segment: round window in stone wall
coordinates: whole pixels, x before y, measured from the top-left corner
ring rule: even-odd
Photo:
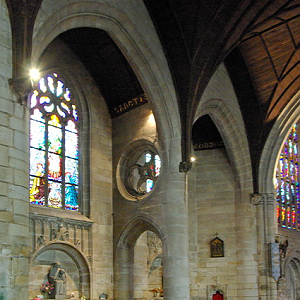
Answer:
[[[161,171],[161,160],[153,144],[145,141],[140,141],[135,143],[129,148],[127,153],[123,154],[121,157],[117,173],[117,181],[120,192],[127,200],[140,200],[148,196],[154,188]]]

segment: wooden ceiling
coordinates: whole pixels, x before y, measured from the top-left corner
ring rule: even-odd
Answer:
[[[262,150],[271,128],[279,114],[291,98],[299,90],[299,65],[300,1],[284,0],[232,1],[204,0],[188,1],[188,6],[184,0],[164,0],[158,1],[144,0],[156,27],[167,57],[178,96],[182,123],[182,136],[183,160],[187,161],[190,152],[189,145],[192,123],[196,110],[206,86],[219,64],[224,61],[232,80],[244,119],[251,154],[254,183],[254,191],[258,191],[258,167]]]
[[[300,87],[299,68],[300,56],[299,52],[300,34],[300,0],[143,0],[157,31],[169,65],[177,95],[182,127],[182,162],[188,162],[191,150],[191,139],[194,116],[204,90],[220,63],[224,61],[232,80],[244,120],[250,148],[254,182],[254,191],[258,191],[258,167],[262,149],[274,122],[283,109]],[[82,59],[88,70],[98,60],[98,67],[117,61],[116,70],[122,70],[124,77],[124,84],[118,77],[116,72],[109,72],[103,80],[95,71],[93,75],[100,88],[104,93],[106,99],[115,98],[115,94],[124,95],[124,90],[129,89],[128,97],[132,97],[141,92],[141,88],[128,64],[107,38],[103,32],[98,31],[93,37],[100,49],[102,43],[107,47],[99,58],[89,51],[91,48],[86,40],[83,46],[86,54]],[[17,67],[30,58],[32,31],[34,22],[41,0],[6,0],[10,15],[13,34],[14,76],[18,77],[21,72]],[[72,39],[65,32],[64,36],[65,42]],[[117,90],[104,88],[106,86],[116,86]],[[108,107],[117,104],[107,100]],[[106,49],[114,49],[111,53]],[[76,47],[71,47],[77,53]],[[121,96],[119,101],[125,101]]]

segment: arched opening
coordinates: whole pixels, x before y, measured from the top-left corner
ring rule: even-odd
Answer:
[[[76,300],[83,295],[88,298],[90,297],[90,273],[87,261],[79,251],[70,245],[63,243],[52,243],[41,248],[35,253],[31,259],[29,277],[29,294],[31,299],[39,295],[44,295],[44,298],[51,298],[55,297],[53,291],[54,285],[49,284],[49,272],[53,263],[58,262],[60,263],[59,269],[65,270],[66,279],[65,282],[65,292],[62,292],[62,296],[64,294],[69,298],[72,294]],[[49,292],[45,290],[44,286],[49,287]]]
[[[300,263],[299,258],[295,257],[288,261],[286,265],[285,271],[286,285],[286,290],[285,294],[292,300],[296,300],[300,299]]]
[[[115,299],[125,300],[126,299],[147,299],[153,297],[163,298],[163,244],[161,235],[151,221],[143,218],[139,218],[130,224],[123,232],[116,248],[115,265]]]
[[[146,231],[141,234],[136,243],[134,247],[134,299],[145,299],[153,297],[163,297],[163,266],[162,243],[161,239],[152,231]]]

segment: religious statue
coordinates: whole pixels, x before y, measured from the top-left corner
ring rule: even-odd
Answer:
[[[48,276],[49,283],[53,284],[54,288],[52,295],[52,296],[61,295],[66,295],[66,273],[64,269],[60,268],[60,264],[59,262],[55,262],[54,264],[53,262],[49,271]]]

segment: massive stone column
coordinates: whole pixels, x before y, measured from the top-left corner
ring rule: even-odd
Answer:
[[[164,300],[175,300],[177,299],[186,300],[190,298],[189,282],[189,255],[188,222],[187,193],[187,174],[183,172],[179,173],[177,166],[177,169],[171,165],[170,172],[165,174],[163,190],[165,191],[165,199],[162,204],[163,205],[164,231],[166,235],[163,239],[163,255],[164,277]]]
[[[275,222],[274,207],[275,199],[273,193],[267,193],[263,194],[252,195],[252,203],[256,206],[257,214],[258,255],[258,275],[259,295],[260,299],[265,300],[273,300],[277,299],[277,285],[275,280],[272,276],[271,255],[271,249],[270,245],[275,242]]]
[[[133,299],[134,291],[133,285],[134,281],[133,269],[134,263],[134,254],[133,249],[125,245],[119,245],[116,252],[116,257],[114,273],[114,299],[119,300],[129,300]]]
[[[236,248],[237,264],[237,299],[241,299],[248,300],[253,299],[258,299],[258,267],[257,256],[258,252],[257,247],[256,217],[255,213],[255,209],[250,202],[250,193],[247,193],[246,189],[236,197],[236,234],[237,244]]]
[[[29,158],[28,135],[28,111],[27,107],[11,100],[5,99],[1,97],[0,102],[0,185],[0,270],[0,299],[5,300],[23,299],[28,298],[28,265],[29,207],[28,184],[28,162]],[[7,94],[8,84],[6,84],[6,90],[4,94]]]
[[[0,16],[2,22],[0,49],[1,54],[0,95],[0,195],[0,283],[0,300],[28,299],[28,272],[29,212],[29,196],[28,192],[29,174],[29,111],[27,107],[27,96],[31,89],[28,71],[30,67],[31,41],[33,24],[39,7],[39,0],[31,2],[31,6],[23,1],[10,1],[6,0],[8,12],[5,11],[5,5],[3,1]],[[9,14],[10,20],[6,19]]]

